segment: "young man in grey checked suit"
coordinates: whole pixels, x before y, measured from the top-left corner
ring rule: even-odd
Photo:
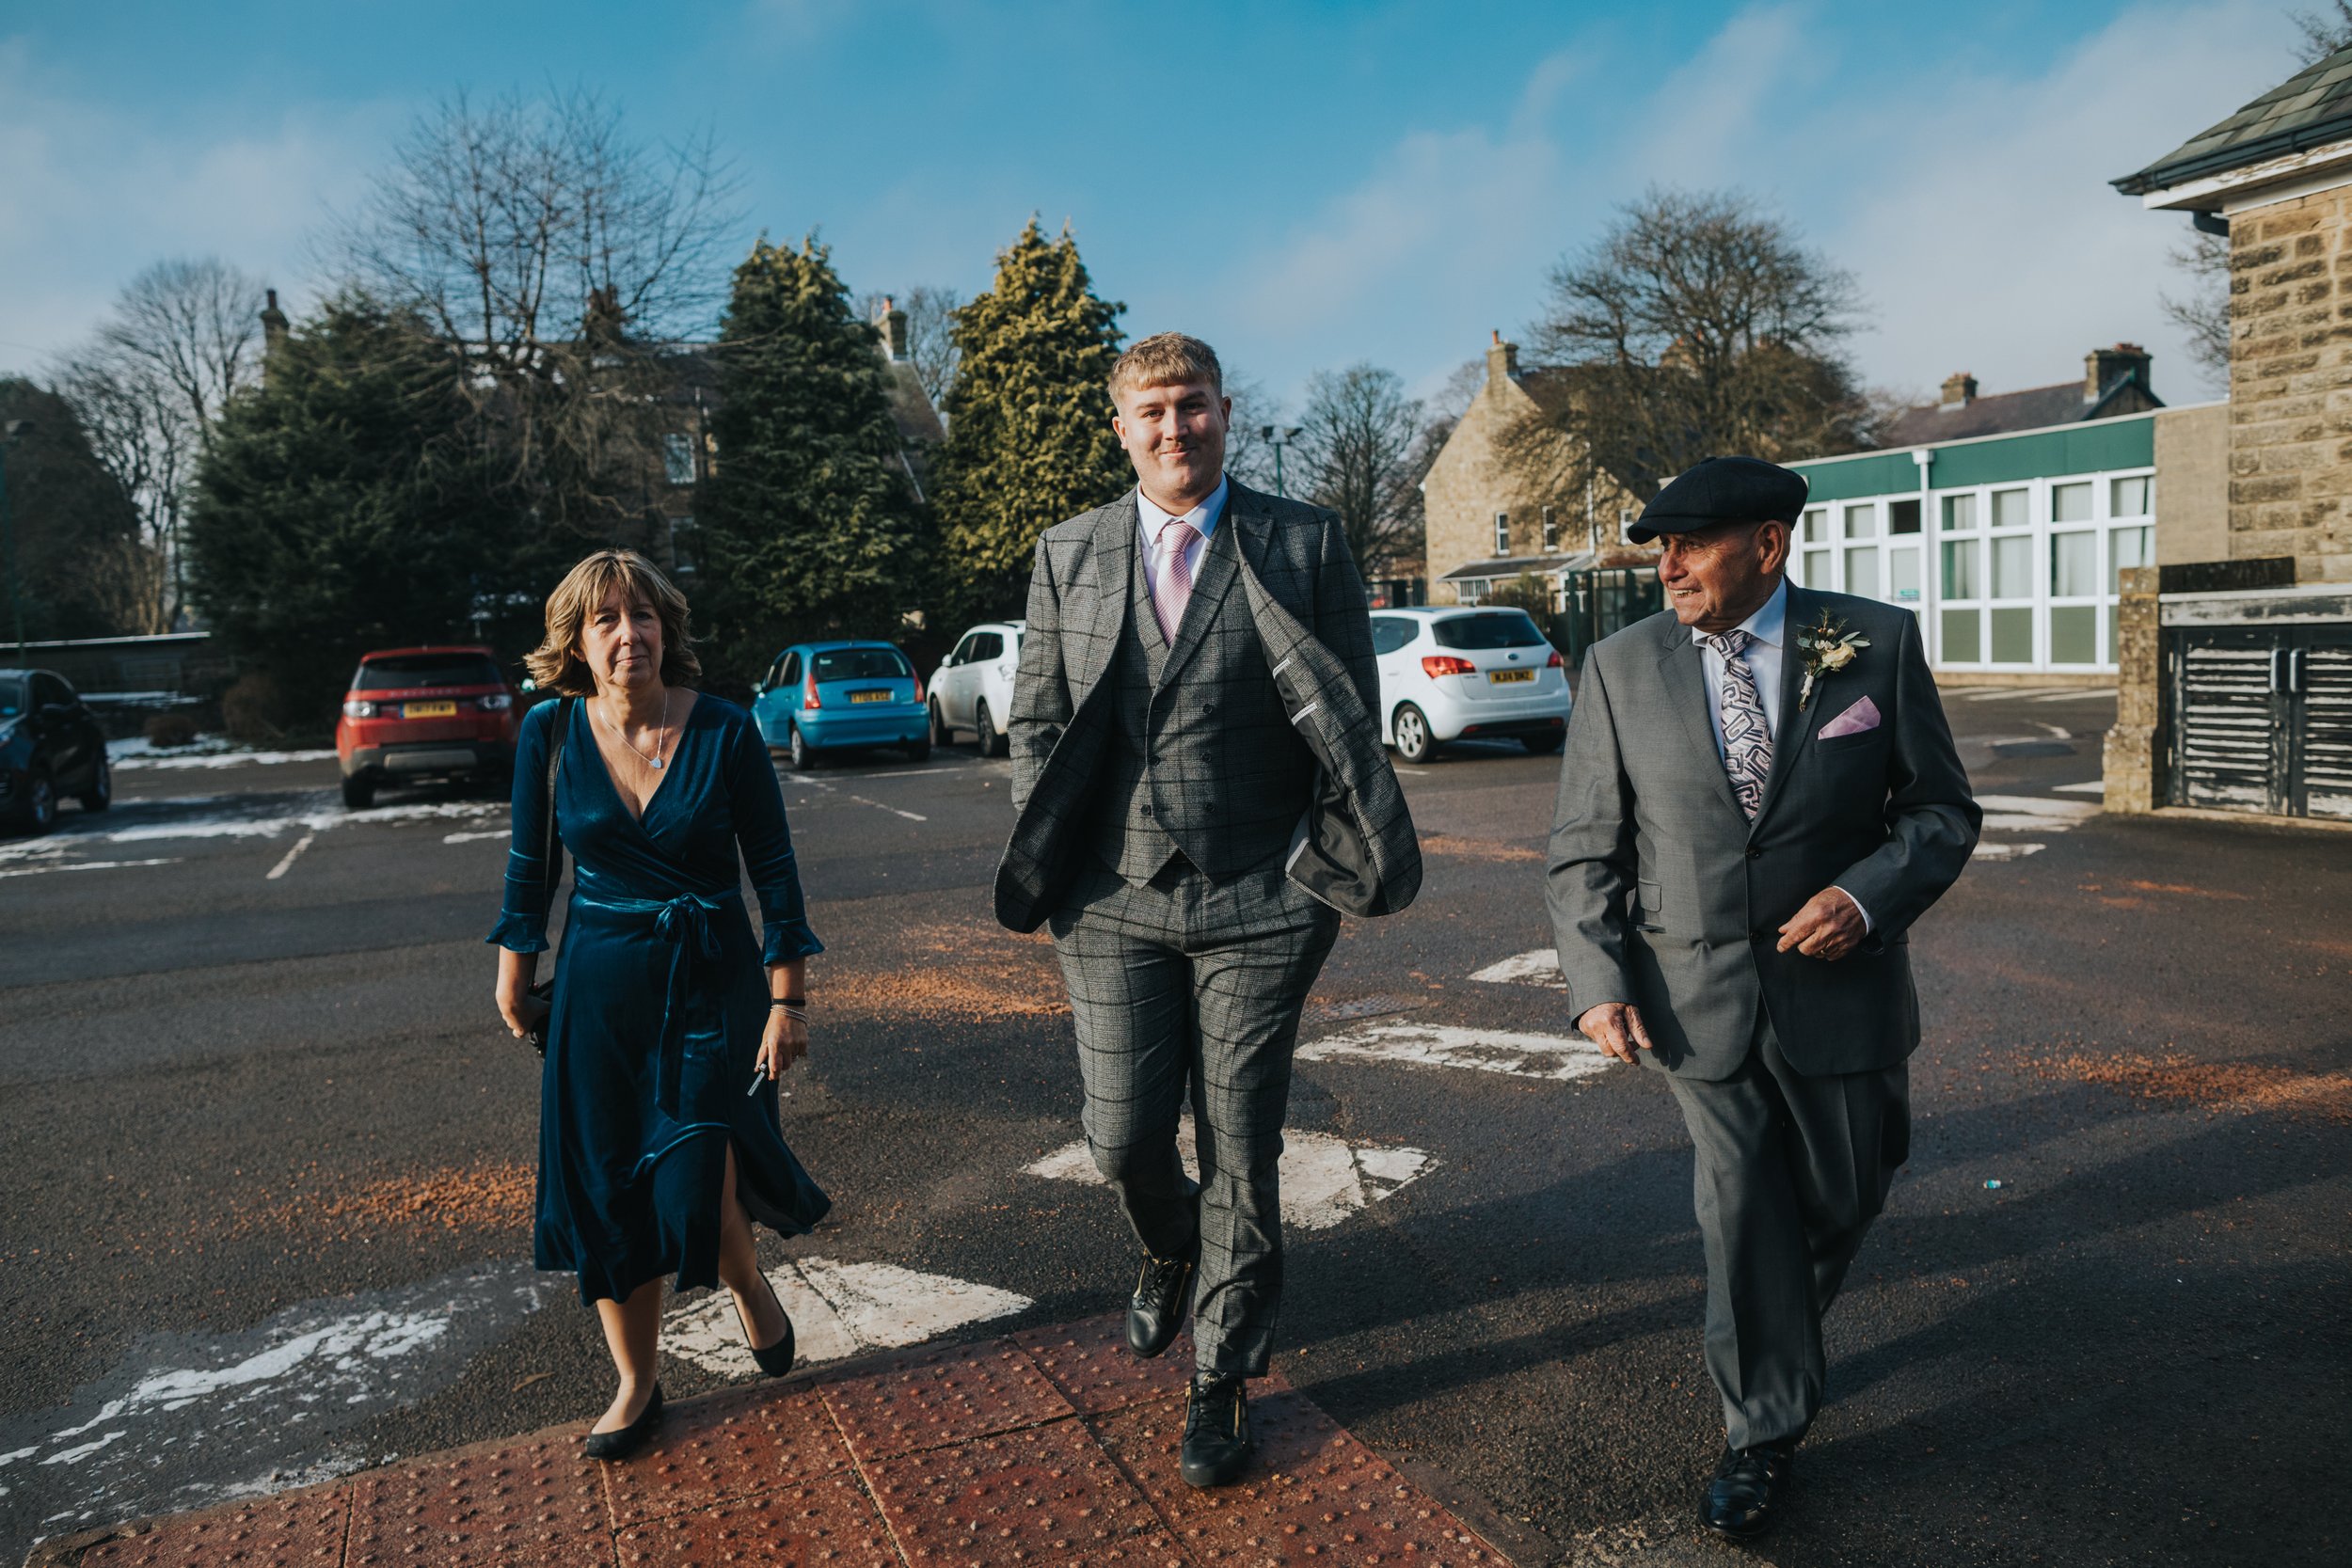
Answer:
[[[1283,1275],[1278,1172],[1295,1036],[1304,1001],[1338,933],[1339,911],[1372,915],[1403,908],[1419,885],[1413,829],[1369,712],[1377,693],[1366,594],[1335,515],[1255,493],[1223,474],[1229,404],[1216,355],[1199,340],[1168,333],[1131,346],[1110,378],[1116,428],[1137,472],[1136,490],[1040,538],[1009,725],[1017,822],[996,880],[998,919],[1020,931],[1049,922],[1073,1003],[1089,1146],[1145,1251],[1126,1317],[1131,1349],[1152,1357],[1174,1340],[1192,1288],[1197,1357],[1182,1446],[1182,1475],[1194,1486],[1223,1485],[1239,1476],[1250,1449],[1244,1379],[1266,1373]],[[1200,1184],[1188,1180],[1178,1156],[1178,1117],[1190,1099]]]
[[[1660,569],[1671,610],[1611,636],[1589,653],[1568,732],[1549,849],[1549,903],[1578,1029],[1614,1057],[1666,1071],[1696,1148],[1694,1193],[1708,1268],[1706,1359],[1723,1398],[1728,1445],[1701,1507],[1706,1526],[1733,1540],[1758,1535],[1777,1520],[1793,1453],[1823,1400],[1821,1320],[1909,1148],[1907,1058],[1920,1037],[1906,933],[1967,865],[1980,821],[1930,674],[1915,617],[1901,607],[1794,587],[1784,579],[1791,529],[1808,495],[1801,475],[1752,458],[1705,460],[1661,490],[1630,531],[1637,542],[1664,536]]]

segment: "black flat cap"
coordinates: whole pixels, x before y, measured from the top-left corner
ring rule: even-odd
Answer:
[[[1809,493],[1809,483],[1801,474],[1763,460],[1740,455],[1705,458],[1668,483],[1647,505],[1627,532],[1635,543],[1648,544],[1660,534],[1684,532],[1722,523],[1780,520],[1794,525]]]

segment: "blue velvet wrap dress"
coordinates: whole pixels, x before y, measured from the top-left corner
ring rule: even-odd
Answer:
[[[726,1148],[736,1149],[739,1195],[754,1219],[786,1235],[808,1231],[831,1205],[782,1138],[775,1081],[749,1092],[770,1009],[763,966],[822,951],[808,923],[778,783],[762,736],[744,710],[706,694],[695,699],[641,820],[628,811],[598,752],[586,702],[573,704],[554,789],[557,834],[575,869],[546,1029],[534,1230],[537,1267],[577,1273],[583,1301],[625,1300],[644,1282],[670,1274],[680,1288],[715,1287]],[[548,700],[526,714],[518,735],[503,909],[488,941],[521,954],[546,951],[550,871],[543,853],[549,737],[566,705]],[[755,936],[740,890],[746,878],[759,901],[762,931]]]

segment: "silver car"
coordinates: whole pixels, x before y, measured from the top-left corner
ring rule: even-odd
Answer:
[[[1464,738],[1517,738],[1532,754],[1556,753],[1564,744],[1571,697],[1564,661],[1531,617],[1520,609],[1462,606],[1389,610],[1373,612],[1372,628],[1378,673],[1382,737],[1409,764],[1427,760],[1445,742]]]
[[[973,731],[982,757],[1003,756],[1009,749],[1008,724],[1025,621],[1014,620],[978,625],[969,629],[934,673],[930,687],[930,741],[937,746],[949,745],[957,730]]]

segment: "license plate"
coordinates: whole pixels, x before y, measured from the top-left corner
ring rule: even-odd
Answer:
[[[1533,681],[1535,675],[1535,671],[1524,669],[1495,670],[1489,673],[1489,681],[1495,684],[1509,684]]]
[[[893,694],[887,690],[861,690],[849,693],[849,700],[853,704],[885,702],[890,700]]]
[[[439,718],[453,717],[458,709],[454,701],[439,701],[436,702],[409,702],[403,705],[403,716],[407,719]]]

